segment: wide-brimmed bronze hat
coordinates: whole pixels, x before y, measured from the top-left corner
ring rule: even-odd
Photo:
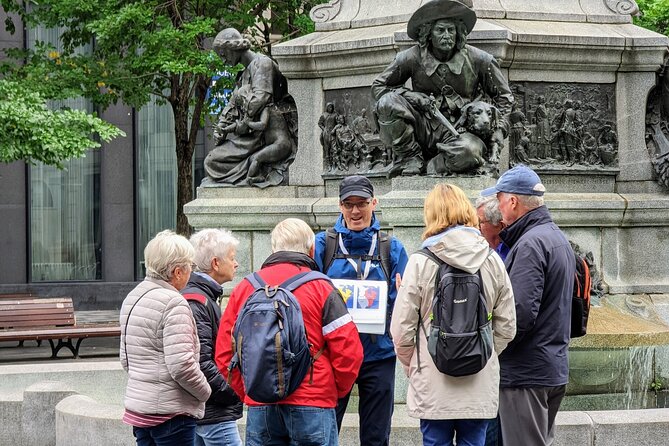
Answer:
[[[418,40],[418,31],[421,25],[441,19],[459,19],[466,25],[468,35],[472,31],[477,19],[473,6],[472,0],[431,0],[416,10],[409,20],[407,27],[407,31],[410,38],[414,40]]]

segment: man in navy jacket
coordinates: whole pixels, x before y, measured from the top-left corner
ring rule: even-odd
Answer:
[[[506,228],[500,234],[501,239],[510,249],[505,264],[510,277],[516,302],[517,335],[499,357],[501,373],[500,416],[503,444],[510,445],[540,446],[552,444],[554,421],[568,381],[568,346],[570,335],[571,304],[575,266],[573,251],[566,237],[553,221],[543,202],[545,188],[534,171],[523,165],[518,165],[501,176],[495,186],[482,192],[483,196],[496,194]]]

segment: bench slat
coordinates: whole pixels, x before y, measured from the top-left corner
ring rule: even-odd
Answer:
[[[54,315],[59,317],[64,315],[65,316],[69,315],[70,316],[74,315],[74,310],[70,308],[44,309],[29,309],[27,308],[25,309],[9,311],[0,311],[0,320],[7,319],[5,320],[10,320],[13,318],[24,318],[37,317],[41,315]]]
[[[0,300],[0,341],[48,340],[51,346],[52,357],[56,357],[61,348],[68,348],[76,358],[79,352],[79,347],[83,339],[91,337],[103,337],[120,336],[120,327],[118,323],[82,324],[76,325],[76,319],[71,298],[51,298],[47,299],[8,299]],[[59,340],[56,345],[53,340]]]

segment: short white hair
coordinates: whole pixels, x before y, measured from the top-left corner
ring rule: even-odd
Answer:
[[[539,207],[544,205],[544,197],[535,195],[525,195],[513,194],[516,195],[520,204],[529,210],[532,210]]]
[[[193,263],[194,248],[186,238],[177,234],[170,230],[164,230],[156,235],[153,239],[149,241],[144,250],[144,258],[146,270],[146,276],[150,278],[159,279],[169,282],[172,277],[175,268],[188,266]]]
[[[199,231],[191,236],[190,241],[195,250],[193,262],[197,271],[209,273],[211,270],[211,263],[214,258],[226,259],[232,249],[237,249],[239,242],[228,229],[223,229],[207,228]]]
[[[493,196],[479,197],[477,200],[475,205],[476,209],[482,208],[484,217],[491,225],[495,226],[499,225],[502,220],[502,215],[499,209],[499,202],[496,196],[492,195]]]
[[[307,223],[302,220],[295,218],[288,218],[278,223],[271,233],[271,242],[272,252],[285,251],[297,252],[309,255],[315,241],[315,236],[312,230]]]

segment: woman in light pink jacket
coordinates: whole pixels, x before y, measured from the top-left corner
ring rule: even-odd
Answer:
[[[139,446],[189,446],[194,444],[196,420],[203,417],[205,402],[210,395],[211,389],[199,366],[199,356],[200,346],[195,324],[189,305],[179,292],[186,284],[190,276],[194,250],[188,240],[170,231],[163,231],[147,244],[144,253],[147,272],[145,280],[129,293],[123,303],[120,314],[121,336],[120,357],[123,368],[129,373],[125,396],[125,410],[123,421],[133,426],[133,433]]]

